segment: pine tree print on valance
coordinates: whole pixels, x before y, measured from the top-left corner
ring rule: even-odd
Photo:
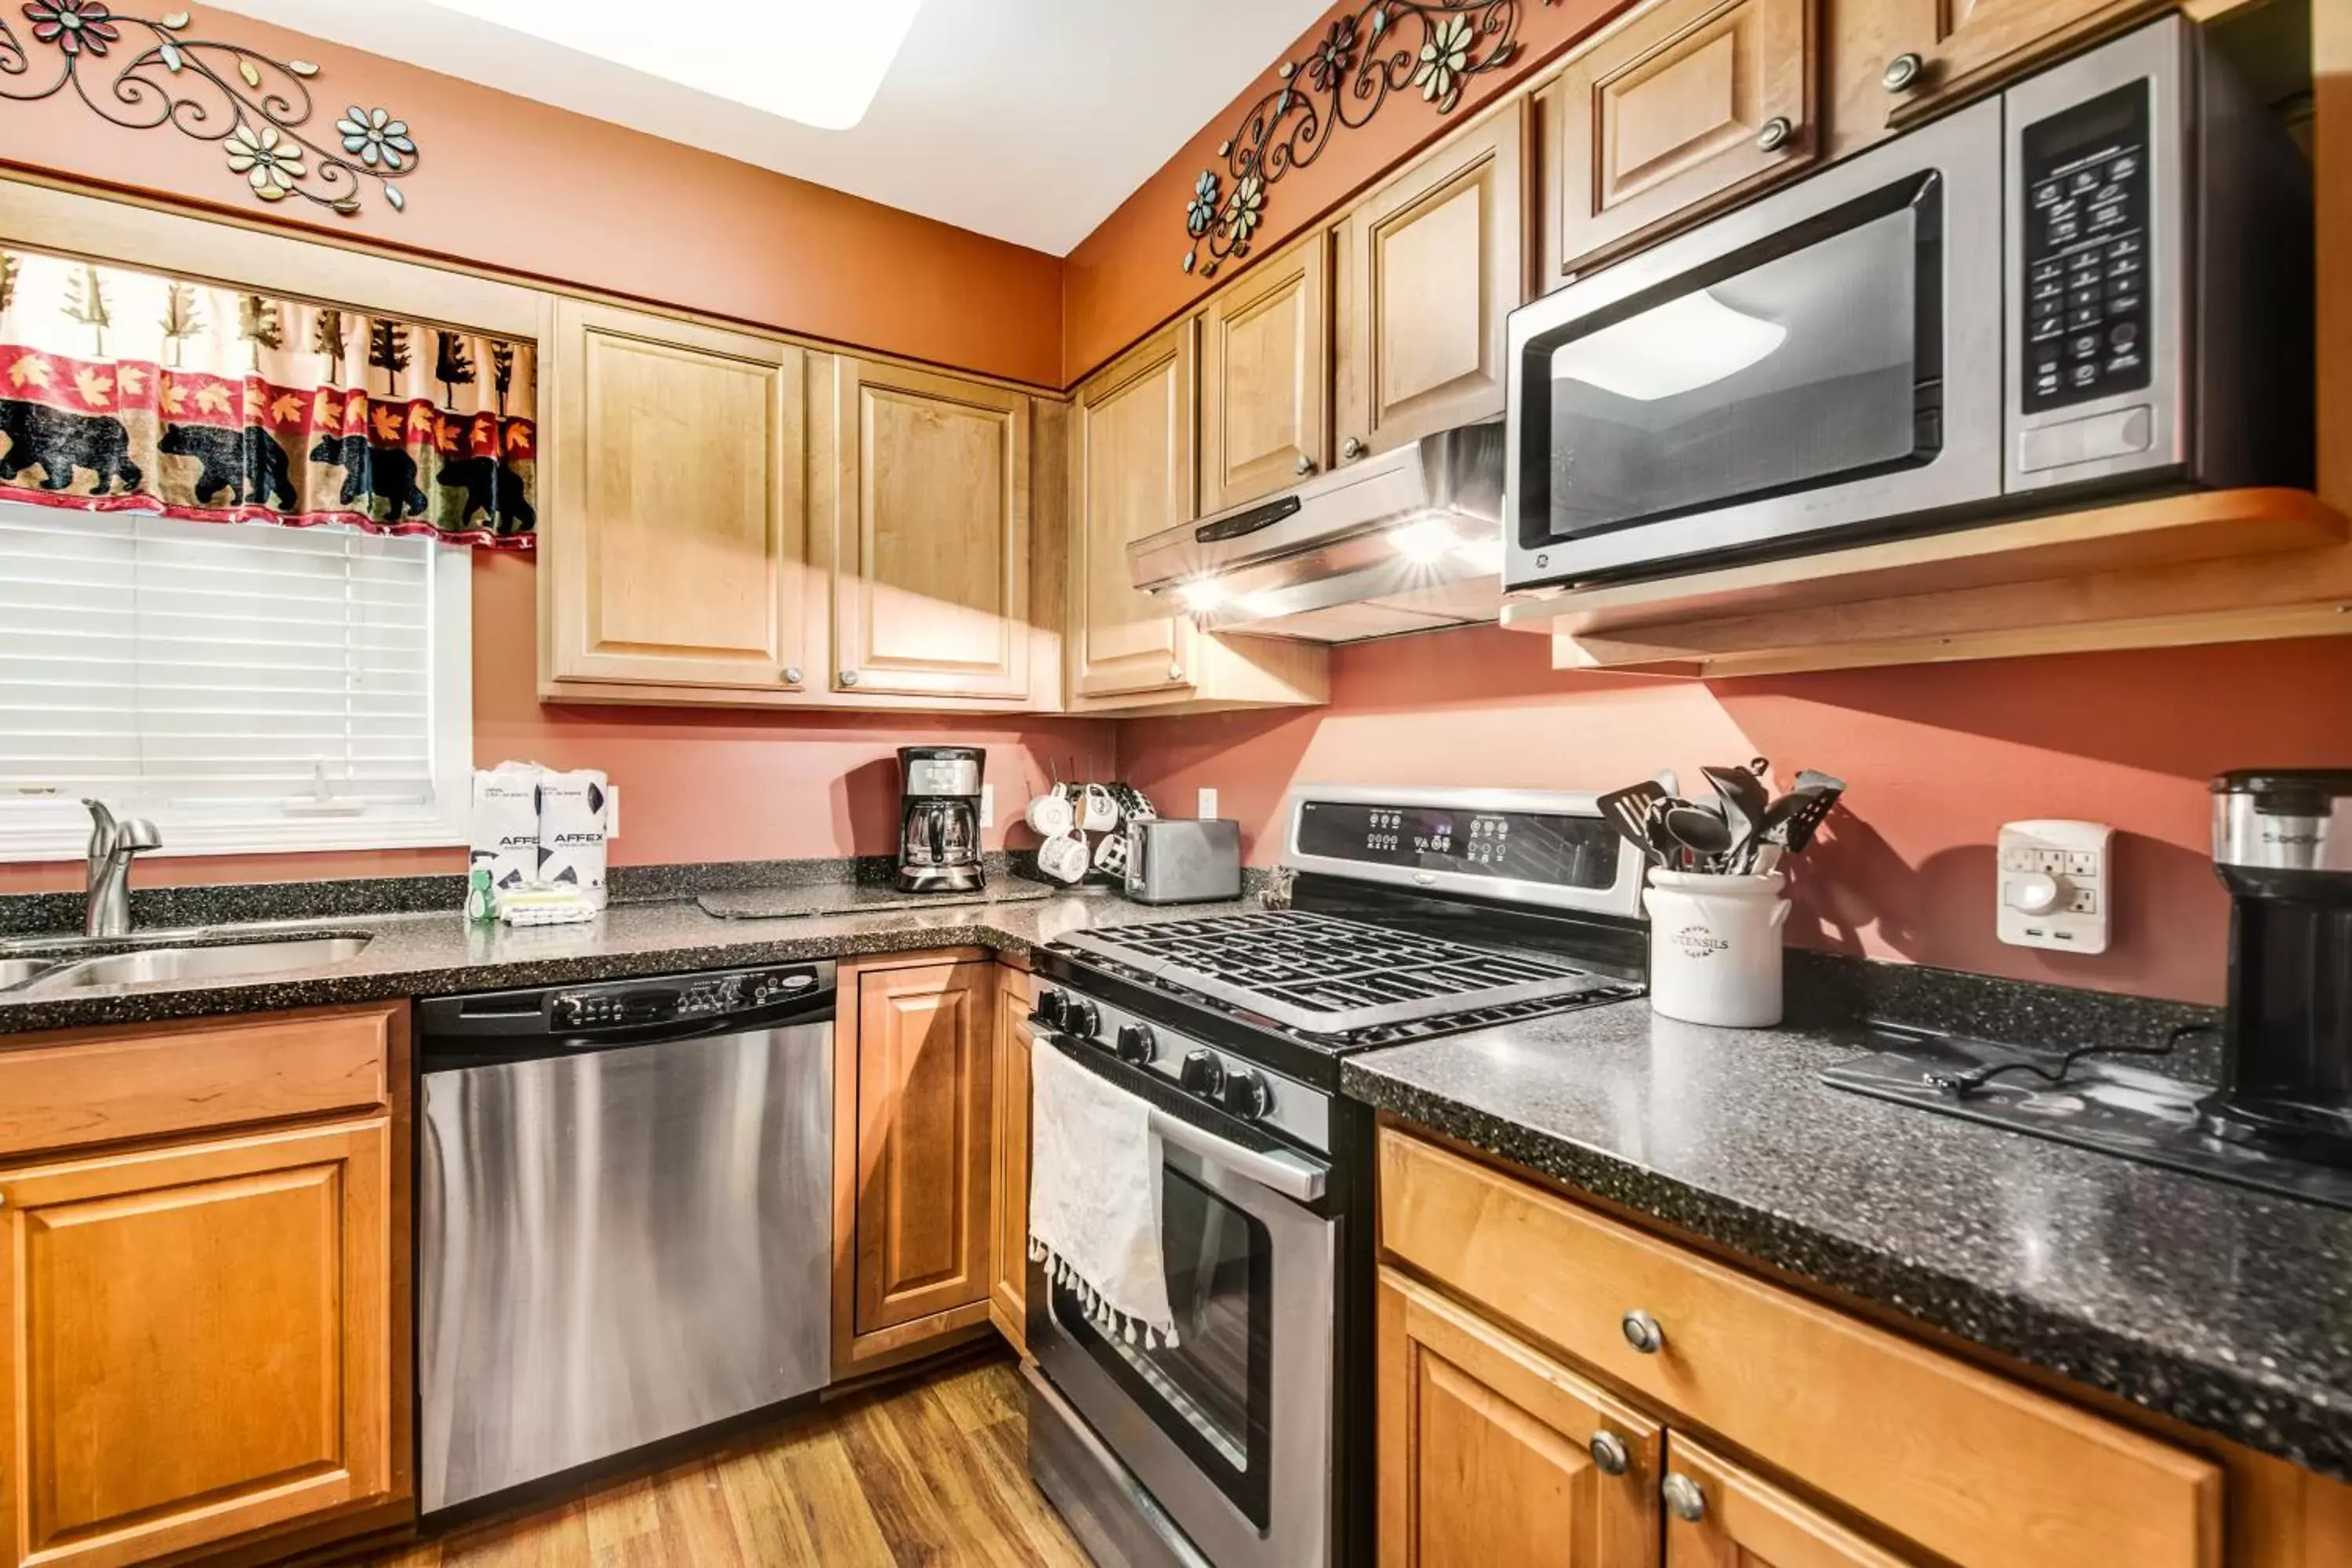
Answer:
[[[532,346],[35,252],[0,251],[0,500],[81,510],[152,512],[194,521],[352,526],[376,532],[434,534],[450,542],[529,550],[535,531],[535,381]]]

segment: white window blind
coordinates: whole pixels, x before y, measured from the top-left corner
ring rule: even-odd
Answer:
[[[466,556],[425,538],[383,537],[340,530],[209,524],[130,514],[87,514],[0,503],[0,854],[42,856],[87,834],[84,795],[159,821],[168,851],[331,847],[461,842],[470,757],[469,607]]]

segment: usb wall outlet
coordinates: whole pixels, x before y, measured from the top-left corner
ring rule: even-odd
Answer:
[[[2112,903],[2112,828],[2100,824],[2058,819],[2040,819],[2005,824],[1999,832],[1996,877],[1997,935],[2005,943],[2087,953],[2104,952],[2109,942]]]

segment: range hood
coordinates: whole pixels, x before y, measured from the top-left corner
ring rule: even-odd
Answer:
[[[1289,492],[1136,540],[1129,545],[1129,568],[1137,588],[1177,598],[1202,628],[1338,642],[1496,619],[1502,604],[1500,522],[1506,432],[1500,423],[1485,423],[1438,433],[1304,482]]]

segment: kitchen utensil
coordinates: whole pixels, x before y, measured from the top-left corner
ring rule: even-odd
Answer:
[[[1684,869],[1687,859],[1687,851],[1667,826],[1663,810],[1652,814],[1645,822],[1641,845],[1647,852],[1654,866],[1662,869]]]
[[[1654,778],[1597,797],[1596,807],[1619,833],[1637,847],[1654,858],[1658,853],[1654,842],[1650,826],[1664,804],[1672,798],[1664,786]]]
[[[1701,772],[1722,803],[1723,815],[1731,835],[1730,856],[1743,856],[1772,797],[1756,772],[1748,768],[1730,769],[1706,767]]]
[[[1842,781],[1829,775],[1809,772],[1801,775],[1795,795],[1798,801],[1782,825],[1778,839],[1790,854],[1801,852],[1811,842],[1824,817],[1841,796],[1845,786]]]
[[[1719,860],[1730,851],[1734,841],[1732,828],[1722,816],[1704,807],[1685,803],[1668,806],[1664,818],[1667,832],[1689,853],[1700,870],[1715,870]]]

